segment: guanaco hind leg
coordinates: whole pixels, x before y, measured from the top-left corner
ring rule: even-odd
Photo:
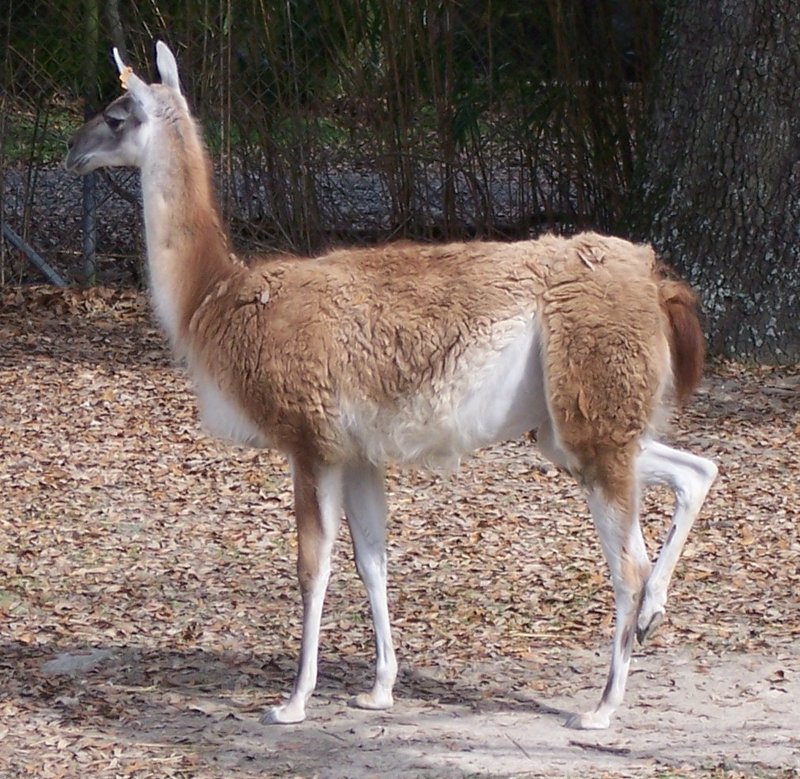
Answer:
[[[660,484],[669,487],[675,495],[675,507],[671,524],[657,559],[645,586],[637,623],[637,637],[642,643],[653,633],[664,618],[668,587],[676,565],[690,531],[708,492],[717,475],[717,466],[711,461],[650,440],[643,443],[642,450],[637,461],[637,473],[643,485]]]
[[[298,539],[298,554],[297,569],[303,604],[303,619],[300,657],[297,674],[292,692],[286,703],[273,708],[264,714],[263,721],[267,723],[296,723],[305,720],[305,706],[316,685],[318,654],[322,609],[330,574],[331,553],[340,522],[342,507],[342,474],[340,468],[315,467],[306,463],[293,462],[293,473],[295,505]]]
[[[642,591],[650,566],[638,520],[638,495],[633,494],[625,507],[607,497],[604,488],[596,487],[590,491],[588,502],[611,575],[615,599],[615,627],[612,645],[612,656],[606,685],[599,704],[593,711],[571,715],[565,723],[568,727],[583,729],[603,729],[609,727],[611,715],[623,700],[629,669]]]
[[[622,701],[630,665],[634,635],[644,642],[664,617],[668,586],[691,527],[717,474],[717,467],[709,460],[674,449],[658,442],[647,440],[642,443],[641,451],[636,461],[636,477],[640,485],[664,484],[675,493],[675,508],[670,529],[656,561],[651,570],[640,526],[637,505],[627,523],[617,508],[604,497],[602,490],[593,490],[588,500],[611,573],[615,596],[615,629],[608,680],[598,707],[590,712],[571,716],[566,724],[571,727],[591,729],[608,727],[612,713]]]
[[[346,467],[344,475],[344,506],[353,544],[357,569],[367,591],[373,621],[376,645],[376,677],[372,690],[358,695],[354,700],[354,705],[368,709],[386,709],[393,705],[392,689],[397,675],[397,666],[391,633],[387,596],[387,566],[385,540],[387,508],[382,470],[365,462]]]

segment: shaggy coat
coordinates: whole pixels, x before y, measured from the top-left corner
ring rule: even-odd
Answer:
[[[651,248],[586,232],[571,239],[552,237],[510,244],[481,242],[435,246],[408,244],[333,252],[314,259],[278,258],[235,269],[213,286],[197,308],[180,317],[189,324],[180,335],[193,366],[235,401],[255,429],[270,432],[261,442],[291,454],[312,445],[314,456],[331,463],[363,453],[379,463],[387,459],[436,462],[443,450],[465,455],[475,447],[459,440],[459,430],[443,430],[450,445],[422,449],[402,444],[415,439],[414,428],[447,427],[449,409],[458,405],[506,346],[534,323],[540,333],[549,407],[562,443],[584,463],[596,459],[593,447],[597,439],[622,447],[647,431],[665,390],[671,385],[670,348],[673,330],[663,290],[671,289],[660,274]],[[365,436],[382,444],[369,446],[355,416],[370,428]]]

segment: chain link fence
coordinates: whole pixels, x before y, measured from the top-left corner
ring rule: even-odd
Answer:
[[[332,244],[411,238],[426,240],[528,236],[544,229],[613,228],[623,212],[625,195],[635,168],[635,141],[645,102],[660,19],[660,3],[613,0],[544,0],[532,3],[473,0],[326,0],[189,0],[182,2],[103,0],[11,0],[0,23],[0,155],[1,285],[42,278],[33,253],[67,283],[140,283],[143,249],[137,176],[129,170],[102,172],[83,180],[67,175],[61,164],[67,139],[86,117],[119,94],[109,48],[115,44],[143,76],[152,77],[152,43],[161,37],[177,52],[185,91],[203,127],[215,167],[223,212],[237,244],[245,250],[278,249],[310,253]]]

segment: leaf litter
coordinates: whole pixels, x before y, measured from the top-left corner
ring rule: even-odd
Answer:
[[[309,769],[302,730],[272,741],[258,723],[258,714],[291,686],[300,631],[290,487],[286,465],[276,453],[231,447],[202,434],[186,376],[174,366],[141,293],[100,288],[81,291],[34,287],[0,292],[0,625],[0,774],[4,777],[223,777],[326,775],[324,765]],[[451,703],[480,710],[534,694],[539,700],[599,691],[611,626],[613,595],[580,489],[541,458],[533,444],[523,439],[480,452],[449,477],[418,471],[388,471],[390,602],[401,673],[397,698],[416,697],[434,714]],[[770,676],[749,681],[750,695],[781,695],[800,675],[800,570],[800,369],[716,363],[689,408],[676,415],[667,438],[720,464],[720,476],[691,535],[673,581],[666,624],[640,653],[645,660],[682,663],[706,673],[731,656],[771,657]],[[335,750],[361,734],[364,755],[381,744],[387,727],[412,727],[393,714],[364,718],[345,704],[371,674],[372,640],[366,597],[354,571],[344,528],[324,613],[319,693],[308,715]],[[645,496],[645,532],[654,553],[668,521],[669,495],[654,489]],[[569,749],[609,760],[631,755],[631,747],[569,733]],[[677,768],[686,775],[737,776],[753,769],[708,757]],[[797,775],[797,766],[766,763],[758,769],[774,776]],[[594,762],[584,775],[622,775]],[[339,718],[356,723],[351,734],[328,725]],[[458,736],[441,737],[458,754]]]

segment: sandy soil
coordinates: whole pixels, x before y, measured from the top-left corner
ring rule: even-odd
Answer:
[[[800,643],[774,654],[736,653],[715,655],[706,651],[644,652],[635,658],[627,702],[609,731],[574,731],[562,726],[565,711],[593,705],[604,668],[604,652],[554,650],[526,662],[504,660],[471,668],[455,680],[444,679],[433,669],[404,670],[399,681],[395,709],[375,714],[350,708],[347,695],[358,689],[357,678],[368,672],[365,663],[323,663],[320,688],[304,724],[289,726],[260,725],[258,709],[239,705],[224,691],[228,684],[226,665],[215,658],[193,659],[193,671],[204,678],[206,692],[188,699],[176,688],[181,707],[154,707],[117,734],[133,743],[190,748],[200,761],[191,775],[286,776],[337,778],[384,776],[425,777],[500,776],[800,776]],[[42,663],[44,673],[69,676],[72,683],[114,673],[118,659],[130,664],[134,660],[99,651],[93,655],[63,653]],[[558,692],[530,693],[531,684]]]

